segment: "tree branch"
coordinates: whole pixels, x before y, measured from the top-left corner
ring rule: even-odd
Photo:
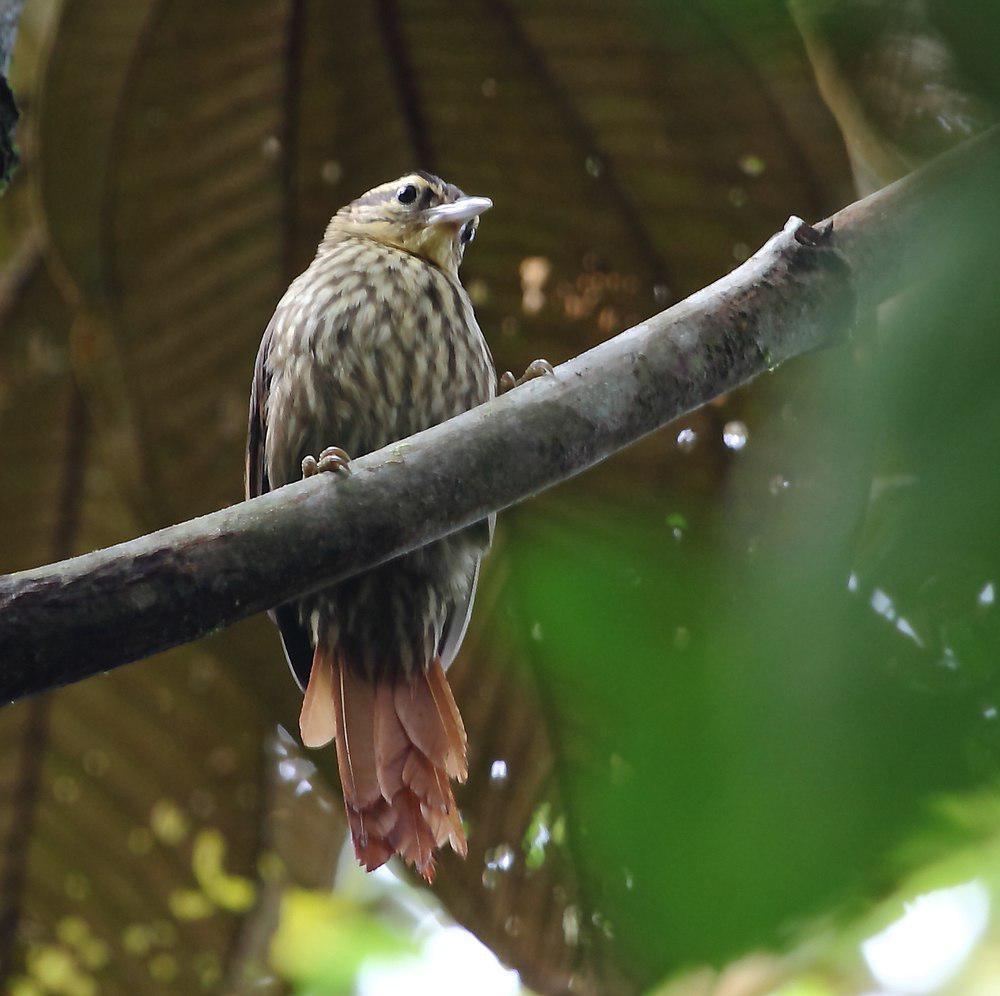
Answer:
[[[880,192],[845,208],[816,230],[795,219],[741,267],[695,295],[504,396],[353,463],[352,476],[319,475],[230,508],[68,561],[0,578],[0,703],[52,688],[191,640],[270,607],[404,554],[566,480],[661,426],[785,361],[836,339],[850,327],[857,308],[871,308],[923,274],[939,254],[958,250],[963,224],[987,206],[987,194],[970,204],[969,191],[993,191],[1000,167],[1000,131],[993,129]]]

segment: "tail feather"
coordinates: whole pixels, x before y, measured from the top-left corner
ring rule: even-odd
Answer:
[[[375,686],[354,674],[335,659],[333,665],[333,694],[335,706],[336,734],[338,765],[345,797],[357,810],[362,811],[381,798],[375,763],[374,718]]]
[[[420,804],[413,792],[404,790],[397,798],[396,806],[399,816],[395,827],[387,840],[405,860],[416,868],[429,883],[434,878],[434,857],[435,839],[430,827],[421,812]]]
[[[437,846],[443,846],[446,842],[450,842],[452,849],[463,858],[467,855],[467,843],[458,810],[454,807],[449,811],[444,813],[422,805],[422,813],[431,829]]]
[[[403,787],[403,770],[410,751],[411,744],[395,710],[393,691],[389,684],[383,682],[378,685],[376,692],[374,732],[376,773],[383,797],[389,802]]]
[[[304,744],[314,747],[335,739],[347,815],[358,860],[370,871],[398,853],[430,882],[434,875],[434,849],[447,843],[463,857],[467,852],[467,843],[448,777],[466,778],[467,770],[465,730],[439,659],[413,681],[381,681],[374,684],[357,675],[335,654],[320,646],[316,651],[300,722]]]
[[[313,661],[300,715],[300,731],[303,744],[310,749],[324,746],[334,739],[336,732],[335,710],[333,694],[333,672],[330,659],[317,651],[314,654]]]
[[[449,747],[448,757],[449,765],[446,769],[450,777],[464,783],[468,776],[467,757],[467,736],[462,719],[439,658],[436,657],[427,675],[428,685],[439,715],[448,733]]]
[[[428,681],[424,678],[411,683],[400,683],[396,685],[394,699],[396,713],[409,739],[426,757],[444,758],[449,754],[450,743],[446,727],[431,693]]]
[[[439,770],[419,751],[411,751],[404,766],[403,779],[406,786],[429,808],[446,814],[453,802],[450,788]]]

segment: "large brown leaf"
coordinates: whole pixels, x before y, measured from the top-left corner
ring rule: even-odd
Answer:
[[[51,249],[43,249],[74,303],[63,317],[63,342],[71,340],[79,393],[66,371],[61,389],[85,408],[94,430],[90,470],[70,491],[82,512],[74,549],[83,549],[237,500],[248,377],[260,333],[287,281],[307,260],[330,212],[362,189],[416,166],[431,168],[497,203],[469,256],[466,277],[501,367],[518,368],[538,354],[561,360],[724,272],[793,212],[818,217],[845,199],[846,172],[833,124],[820,108],[791,24],[775,7],[735,20],[724,4],[503,2],[334,4],[331,0],[252,0],[208,6],[187,0],[65,0],[42,86],[37,177]],[[611,928],[593,915],[592,881],[563,792],[575,732],[551,683],[527,650],[532,634],[493,618],[510,569],[501,534],[455,683],[473,743],[473,774],[461,800],[472,829],[469,861],[445,860],[436,888],[450,910],[541,991],[629,992],[650,979],[622,957]],[[33,825],[40,856],[59,851],[83,807],[57,812],[46,793],[62,763],[86,800],[114,777],[100,838],[117,842],[168,798],[202,830],[218,828],[228,844],[227,867],[248,873],[259,850],[260,804],[244,803],[257,779],[268,718],[291,719],[290,692],[275,640],[258,620],[210,642],[57,694],[52,707],[21,706],[2,715],[17,737],[55,737],[62,746],[22,752],[43,757],[32,791],[50,808],[16,818],[24,841]],[[57,885],[72,870],[88,876],[95,933],[116,944],[123,923],[157,920],[183,878],[189,886],[192,832],[160,862],[137,856],[128,887],[93,845],[46,869],[47,856],[26,864],[24,920],[49,937],[66,907]],[[681,454],[660,435],[565,490],[537,516],[571,519],[579,499],[598,492],[615,503],[654,499],[668,484],[686,501],[716,493],[729,467],[718,431],[733,409],[710,409],[689,422],[705,438],[694,454]],[[24,564],[54,557],[53,531],[31,523],[58,508],[59,480],[50,461],[38,460],[32,502],[15,504]],[[216,911],[206,919],[176,924],[178,949],[210,951],[224,973],[238,927],[235,916]],[[21,446],[37,454],[66,449],[66,430],[80,418],[32,422]],[[104,984],[130,991],[154,954],[130,958],[117,947]],[[566,841],[538,861],[523,843],[543,830]],[[89,749],[109,761],[100,783],[80,772]],[[285,705],[275,709],[272,681],[286,689]],[[211,813],[194,805],[212,793]],[[501,759],[508,777],[489,777]],[[13,320],[4,334],[22,341]]]
[[[204,983],[222,984],[252,888],[226,876],[255,875],[263,797],[262,739],[265,729],[259,697],[232,671],[223,670],[211,643],[6,708],[0,714],[0,738],[4,745],[0,781],[0,915],[4,946],[0,960],[7,985],[18,975],[58,970],[73,983],[110,993],[190,991]],[[67,310],[40,257],[38,241],[29,241],[11,271],[0,336],[4,376],[3,433],[6,457],[17,470],[2,491],[5,569],[108,544],[140,528],[114,489],[115,446],[93,436],[71,372]],[[245,641],[236,633],[228,652]]]

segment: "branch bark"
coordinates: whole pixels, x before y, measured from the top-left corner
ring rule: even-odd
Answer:
[[[923,274],[939,253],[956,251],[965,220],[984,208],[1000,171],[1000,131],[992,129],[895,184],[845,208],[814,230],[795,218],[741,267],[691,297],[493,402],[353,462],[352,476],[320,475],[252,500],[115,546],[48,566],[0,578],[0,703],[53,688],[191,640],[329,583],[352,576],[484,518],[579,473],[659,427],[793,357],[833,341],[849,329],[857,310],[871,308]],[[978,203],[968,192],[983,191]]]

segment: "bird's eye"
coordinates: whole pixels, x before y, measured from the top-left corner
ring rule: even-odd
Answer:
[[[407,184],[398,190],[396,196],[398,201],[405,205],[411,204],[416,200],[418,192],[416,186],[412,184]]]
[[[476,232],[476,224],[471,220],[465,224],[460,233],[460,240],[463,245],[470,243],[474,239]]]

